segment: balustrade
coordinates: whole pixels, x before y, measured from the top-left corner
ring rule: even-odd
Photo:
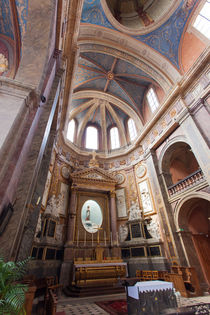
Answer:
[[[170,197],[174,195],[192,187],[196,185],[202,181],[204,180],[204,176],[202,171],[203,170],[199,169],[198,170],[181,180],[179,181],[175,184],[168,187],[168,192]]]

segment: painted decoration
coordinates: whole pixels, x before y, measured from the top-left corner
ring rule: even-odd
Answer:
[[[122,184],[125,180],[125,178],[123,174],[121,173],[119,173],[115,175],[115,179],[116,179],[118,184]]]
[[[121,217],[126,217],[127,215],[126,203],[125,198],[125,189],[123,188],[121,189],[116,190],[116,201],[118,217],[120,218]]]
[[[147,180],[146,180],[139,183],[139,189],[141,197],[143,209],[145,215],[150,213],[153,212],[154,212],[152,201],[149,189]]]
[[[86,231],[90,233],[96,233],[101,226],[102,225],[103,217],[101,208],[97,202],[93,200],[87,200],[83,205],[81,212],[81,217],[82,223]]]
[[[142,178],[146,173],[146,167],[143,165],[139,165],[141,166],[138,166],[136,170],[136,174],[138,178]]]

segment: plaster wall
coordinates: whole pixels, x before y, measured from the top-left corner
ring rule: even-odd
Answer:
[[[184,36],[181,53],[181,57],[183,69],[184,72],[187,72],[192,66],[196,60],[201,54],[207,46],[205,43],[198,38],[192,33],[186,32]]]

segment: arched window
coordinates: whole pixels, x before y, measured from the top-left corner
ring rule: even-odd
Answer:
[[[110,129],[111,146],[111,149],[115,149],[120,147],[119,135],[118,128],[116,127],[114,127]]]
[[[210,39],[210,0],[207,0],[197,17],[193,25],[197,30],[209,39]]]
[[[74,141],[75,129],[75,120],[73,119],[69,122],[67,132],[67,139],[71,141],[72,142]]]
[[[86,145],[85,145],[87,149],[92,149],[97,150],[98,148],[98,130],[97,128],[92,126],[88,126],[86,132]]]
[[[159,106],[159,102],[157,98],[156,94],[153,89],[154,88],[150,88],[149,91],[148,91],[146,96],[151,110],[153,113]]]
[[[132,141],[137,137],[137,133],[135,124],[133,120],[134,119],[129,118],[128,123],[128,127],[130,139]]]

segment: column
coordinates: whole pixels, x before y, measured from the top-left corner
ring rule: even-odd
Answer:
[[[115,200],[116,195],[115,191],[111,191],[110,194],[110,207],[111,223],[111,227],[112,235],[113,245],[117,245],[117,224],[116,207],[116,198]]]
[[[77,195],[76,192],[77,192],[75,188],[72,188],[71,191],[71,196],[69,210],[68,222],[67,233],[67,240],[66,245],[73,245],[74,239],[74,232],[76,216],[76,199]]]

